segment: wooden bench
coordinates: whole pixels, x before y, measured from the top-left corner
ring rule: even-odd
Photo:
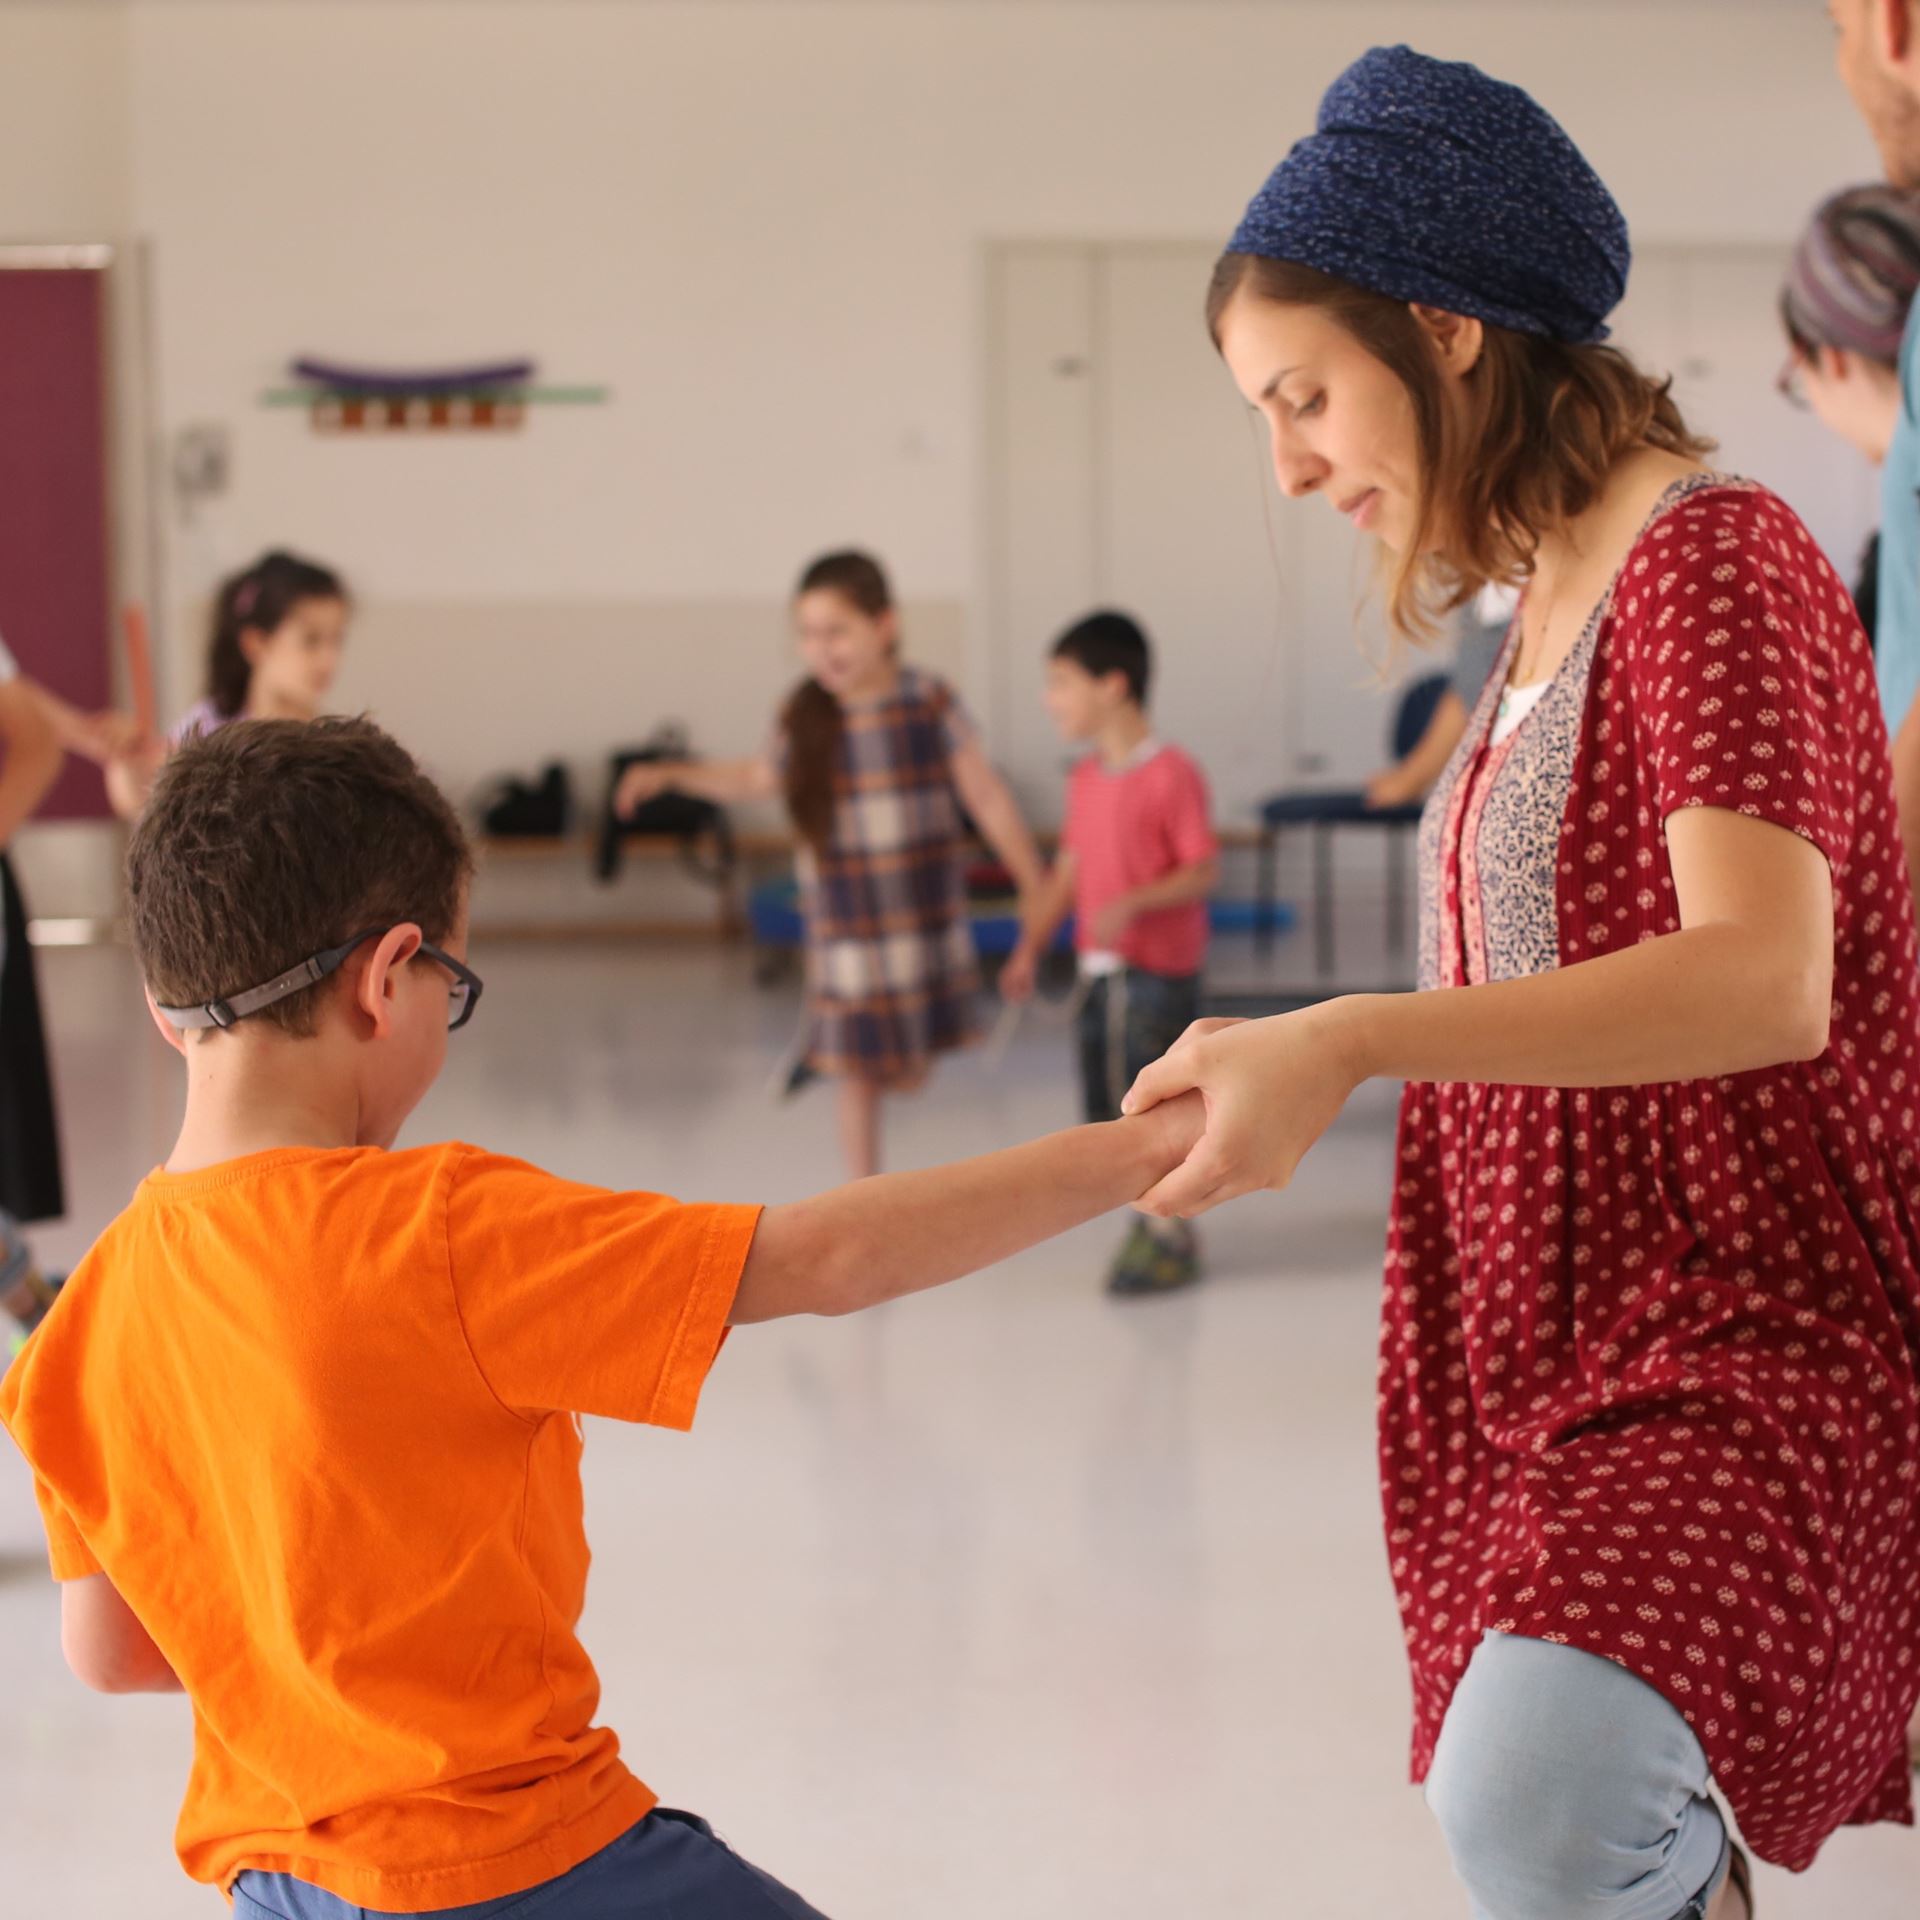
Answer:
[[[746,896],[759,869],[791,861],[798,842],[788,830],[735,830],[733,870],[715,886],[715,915],[711,922],[644,917],[514,922],[483,922],[482,931],[489,939],[712,938],[738,942],[748,931]],[[483,871],[491,866],[575,860],[589,879],[597,847],[597,828],[583,828],[562,836],[479,836],[475,844]],[[675,836],[633,836],[621,841],[622,859],[651,863],[681,861],[683,843]],[[1257,849],[1262,836],[1256,827],[1229,827],[1218,832],[1223,851]],[[1047,830],[1035,836],[1041,847],[1050,853],[1057,846],[1058,834]]]

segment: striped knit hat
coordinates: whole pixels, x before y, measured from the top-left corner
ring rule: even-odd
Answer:
[[[1879,183],[1845,190],[1820,205],[1795,249],[1781,291],[1782,316],[1791,339],[1804,349],[1828,347],[1850,351],[1889,366],[1897,364],[1910,306],[1920,285],[1920,196]]]

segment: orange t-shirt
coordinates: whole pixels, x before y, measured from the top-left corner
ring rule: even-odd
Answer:
[[[362,1906],[406,1912],[463,1905],[515,1893],[569,1870],[648,1813],[655,1796],[622,1765],[614,1733],[593,1725],[599,1681],[576,1635],[587,1573],[576,1412],[686,1429],[723,1334],[758,1212],[586,1188],[462,1145],[405,1150],[278,1151],[183,1176],[155,1173],[91,1251],[0,1387],[0,1415],[33,1467],[56,1579],[106,1571],[191,1696],[196,1748],[176,1844],[191,1877],[225,1887],[245,1867],[289,1873]]]

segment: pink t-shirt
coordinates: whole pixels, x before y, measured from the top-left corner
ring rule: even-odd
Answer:
[[[1091,927],[1100,910],[1122,895],[1217,855],[1205,777],[1190,757],[1175,747],[1159,746],[1118,771],[1109,770],[1097,752],[1083,759],[1070,775],[1062,847],[1075,858],[1076,945],[1083,954],[1097,950]],[[1209,928],[1207,903],[1199,900],[1136,915],[1114,948],[1128,966],[1174,977],[1196,974],[1204,965]]]

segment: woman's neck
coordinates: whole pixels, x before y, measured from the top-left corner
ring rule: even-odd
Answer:
[[[1510,685],[1520,690],[1551,678],[1571,653],[1627,559],[1642,529],[1667,492],[1678,482],[1702,471],[1700,462],[1644,446],[1617,461],[1597,500],[1573,521],[1540,537],[1522,612],[1520,641],[1510,671]]]
[[[1609,581],[1647,519],[1666,492],[1679,481],[1703,470],[1699,461],[1644,445],[1619,459],[1609,475],[1598,498],[1573,521],[1542,536],[1535,554],[1534,579],[1547,582],[1570,581],[1584,569],[1603,568]]]

